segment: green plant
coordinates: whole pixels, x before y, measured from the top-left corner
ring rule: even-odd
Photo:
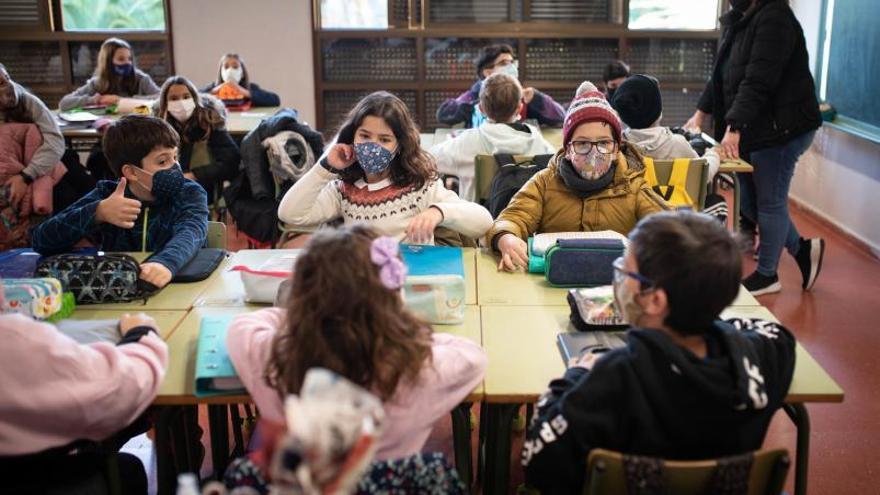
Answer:
[[[164,0],[62,0],[62,13],[65,30],[165,30]]]

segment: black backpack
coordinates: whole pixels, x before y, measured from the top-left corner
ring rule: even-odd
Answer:
[[[526,157],[519,161],[515,160],[512,154],[495,154],[494,157],[498,167],[492,179],[488,201],[484,206],[488,209],[493,218],[497,218],[500,213],[506,208],[512,198],[533,175],[546,168],[553,155],[549,154],[537,155]]]

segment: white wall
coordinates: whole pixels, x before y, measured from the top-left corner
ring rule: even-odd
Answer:
[[[201,87],[215,79],[219,57],[226,52],[237,52],[245,59],[251,79],[262,87],[279,93],[282,105],[298,109],[302,119],[313,125],[316,121],[311,19],[311,0],[262,0],[251,2],[236,0],[170,0],[173,36],[175,68],[177,72],[190,78]]]
[[[817,134],[812,146],[802,157],[798,164],[791,186],[791,196],[812,211],[868,245],[880,257],[880,223],[877,219],[880,206],[880,145],[824,125]],[[803,28],[815,78],[816,74],[815,61],[820,30],[821,0],[792,0],[791,5]],[[870,18],[865,22],[873,22]]]

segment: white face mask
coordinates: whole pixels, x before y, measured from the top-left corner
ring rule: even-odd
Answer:
[[[499,67],[492,72],[496,73],[507,74],[515,79],[519,79],[518,66],[517,62],[513,62],[506,65]]]
[[[182,123],[187,121],[193,114],[195,107],[195,100],[191,98],[181,100],[177,100],[168,102],[168,111],[177,121]]]
[[[238,84],[241,80],[243,71],[240,67],[237,68],[230,67],[222,69],[221,74],[222,78],[224,82],[228,82],[232,81]]]

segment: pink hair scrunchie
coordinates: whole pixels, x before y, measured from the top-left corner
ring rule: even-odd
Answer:
[[[407,272],[407,267],[399,257],[399,243],[396,239],[386,236],[382,236],[373,240],[371,244],[371,261],[380,268],[379,277],[384,286],[390,290],[396,290],[401,288],[404,284]]]

